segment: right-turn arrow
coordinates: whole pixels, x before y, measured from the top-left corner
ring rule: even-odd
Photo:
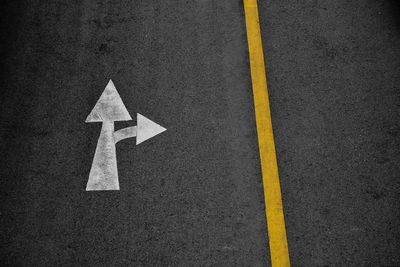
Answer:
[[[123,121],[132,120],[115,87],[111,79],[92,111],[87,118],[85,122],[101,122],[103,123],[99,139],[97,145],[90,172],[86,190],[88,191],[99,190],[119,190],[119,186],[116,153],[115,144],[120,141],[132,137],[136,137],[136,145],[141,143],[167,130],[167,129],[161,126],[140,114],[137,112],[137,126],[127,127],[114,132],[114,121]]]

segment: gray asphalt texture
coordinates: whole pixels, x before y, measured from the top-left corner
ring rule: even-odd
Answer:
[[[243,5],[240,0],[144,1],[121,0],[105,1],[96,0],[48,1],[8,1],[1,9],[1,87],[0,118],[1,238],[0,261],[2,266],[270,266],[261,176],[253,106]],[[400,152],[400,92],[397,84],[400,80],[400,32],[399,5],[394,1],[375,0],[353,1],[273,1],[259,1],[260,20],[266,57],[271,105],[281,180],[290,254],[293,266],[400,266]],[[132,117],[138,112],[167,128],[165,132],[137,146],[134,139],[122,140],[116,147],[121,191],[86,192],[85,189],[101,125],[83,123],[110,79],[113,81]],[[116,129],[134,125],[136,121],[116,123]]]
[[[400,266],[400,78],[400,1],[340,1],[260,1],[261,24],[269,79],[271,106],[282,187],[290,253],[293,266]]]

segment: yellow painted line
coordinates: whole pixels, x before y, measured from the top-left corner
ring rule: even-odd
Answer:
[[[260,156],[262,173],[264,192],[266,213],[271,261],[273,267],[290,266],[290,262],[288,248],[281,193],[273,133],[271,118],[264,59],[262,43],[260,30],[257,0],[244,0],[244,5],[249,52],[252,84],[255,110],[256,121]]]

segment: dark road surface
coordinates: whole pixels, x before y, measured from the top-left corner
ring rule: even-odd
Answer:
[[[1,9],[1,82],[0,123],[1,233],[0,266],[270,266],[263,191],[254,114],[243,3],[238,0],[145,1],[121,0],[32,1],[9,1]],[[400,89],[400,34],[399,7],[395,1],[374,0],[352,1],[272,1],[259,1],[260,20],[266,59],[271,105],[290,254],[292,266],[400,266]],[[102,123],[84,123],[87,116],[111,78],[134,121],[116,123],[116,129],[135,125],[137,111],[165,127],[167,131],[137,146],[132,138],[117,143],[117,151],[120,191],[85,192],[85,189]]]
[[[285,210],[289,249],[293,266],[400,266],[400,62],[400,4],[395,1],[341,1],[332,1],[260,1],[261,27],[263,33],[270,92],[272,114]]]

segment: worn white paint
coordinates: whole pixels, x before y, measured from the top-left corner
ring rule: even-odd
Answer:
[[[87,117],[86,122],[102,122],[102,127],[92,164],[86,189],[87,191],[106,190],[119,190],[118,172],[117,165],[116,150],[115,145],[121,140],[136,136],[136,144],[140,144],[146,140],[165,131],[165,128],[150,120],[138,113],[137,116],[137,126],[133,126],[114,131],[114,121],[123,121],[132,120],[115,87],[111,79],[100,97],[92,111]]]
[[[137,114],[137,122],[138,128],[137,132],[136,143],[137,145],[167,130],[167,129],[161,126],[147,118],[142,115],[138,113]]]
[[[100,190],[119,190],[119,186],[117,164],[116,151],[114,137],[113,135],[114,131],[114,122],[104,121],[102,127],[100,135],[93,160],[86,189],[87,191]]]
[[[137,126],[134,126],[130,127],[124,128],[114,132],[114,140],[115,144],[124,139],[130,138],[131,137],[135,137],[137,134]]]
[[[132,119],[123,102],[111,79],[91,112],[87,117],[86,122],[93,122],[114,121],[128,121]]]

